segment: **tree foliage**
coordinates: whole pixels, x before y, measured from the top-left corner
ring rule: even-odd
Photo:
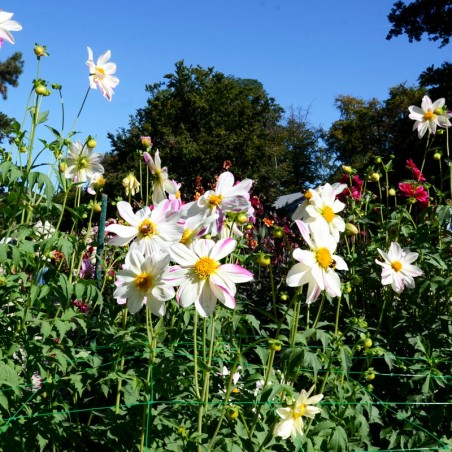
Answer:
[[[394,4],[388,17],[388,19],[392,25],[386,39],[390,39],[406,33],[409,39],[409,42],[420,41],[423,35],[426,33],[431,41],[440,41],[440,46],[442,47],[449,44],[452,33],[452,4],[451,0],[416,0],[406,5],[403,1],[398,1]]]
[[[306,122],[300,121],[293,117],[284,122],[284,110],[264,89],[261,83],[256,80],[228,76],[211,68],[186,66],[182,60],[175,64],[175,72],[164,76],[165,81],[145,86],[149,96],[146,106],[140,109],[130,118],[129,127],[109,136],[113,150],[104,161],[110,179],[124,177],[128,171],[138,171],[140,155],[134,151],[139,147],[140,136],[147,135],[152,137],[155,149],[159,149],[162,162],[169,167],[170,176],[183,184],[183,192],[189,197],[195,194],[194,178],[198,175],[206,188],[223,169],[225,160],[232,164],[231,170],[238,179],[250,178],[254,180],[255,191],[263,196],[270,202],[278,196],[299,186],[301,182],[311,184],[319,180],[321,167],[318,158],[311,156],[318,147],[318,131],[311,130]]]
[[[331,152],[336,153],[339,161],[360,170],[364,170],[373,165],[376,157],[384,158],[394,154],[393,167],[393,176],[400,179],[404,175],[409,176],[406,167],[406,161],[411,158],[420,165],[423,161],[425,149],[425,143],[418,139],[417,133],[413,131],[413,122],[409,117],[408,106],[413,105],[420,105],[422,98],[426,93],[426,89],[422,87],[408,87],[403,84],[390,88],[388,98],[383,101],[375,99],[365,100],[346,95],[337,96],[336,105],[340,113],[340,119],[333,123],[326,137],[326,142]],[[425,172],[434,175],[437,170],[431,159],[426,159]],[[433,137],[436,145],[440,145],[445,137],[437,134]]]
[[[0,63],[0,93],[5,101],[7,98],[8,85],[14,87],[18,87],[18,80],[21,74],[22,74],[24,62],[22,58],[22,54],[20,52],[16,52],[5,61]]]
[[[6,100],[8,91],[8,85],[14,87],[18,87],[18,80],[23,70],[24,61],[23,61],[21,52],[16,52],[5,61],[0,63],[0,93],[3,99]],[[11,118],[0,111],[0,142],[7,136],[11,123]]]

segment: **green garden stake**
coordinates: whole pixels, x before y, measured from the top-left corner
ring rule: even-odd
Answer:
[[[102,194],[101,209],[99,224],[98,233],[97,244],[96,263],[95,271],[97,282],[98,288],[100,288],[101,282],[102,272],[102,268],[101,261],[103,252],[104,244],[105,226],[108,197],[106,194]]]

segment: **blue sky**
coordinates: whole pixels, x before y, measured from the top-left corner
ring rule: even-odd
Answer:
[[[11,89],[7,102],[0,100],[1,112],[22,119],[32,80],[36,77],[36,59],[32,51],[35,43],[46,45],[50,56],[41,61],[41,78],[62,84],[66,118],[65,133],[69,131],[88,87],[87,45],[93,49],[95,59],[110,48],[120,82],[110,103],[97,91],[90,92],[81,118],[75,127],[83,141],[89,133],[97,138],[99,152],[110,151],[110,145],[106,135],[128,125],[129,117],[146,104],[145,85],[161,81],[164,74],[172,72],[177,61],[183,59],[187,65],[213,66],[217,70],[233,76],[260,80],[269,95],[285,108],[309,110],[308,121],[314,126],[328,126],[339,117],[333,101],[339,93],[365,98],[387,98],[389,88],[403,82],[414,85],[419,74],[430,65],[439,65],[450,58],[451,45],[439,50],[438,44],[427,40],[410,44],[405,36],[386,41],[385,37],[390,27],[387,17],[394,0],[326,0],[319,2],[300,0],[158,0],[120,2],[116,0],[38,1],[13,0],[1,2],[0,8],[15,14],[13,18],[22,24],[23,30],[15,33],[16,44],[3,43],[0,59],[4,60],[15,51],[21,51],[26,62],[19,88]],[[43,101],[43,110],[50,109],[49,126],[61,129],[59,96],[55,93]]]

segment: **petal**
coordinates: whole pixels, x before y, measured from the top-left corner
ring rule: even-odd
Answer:
[[[251,272],[237,264],[222,264],[217,271],[221,277],[225,276],[229,278],[232,282],[237,283],[241,283],[248,282],[253,280],[253,275]]]
[[[228,192],[228,190],[232,188],[234,183],[234,177],[231,172],[226,171],[219,176],[217,183],[215,192],[218,194],[224,194]]]
[[[216,302],[217,298],[213,292],[212,292],[209,284],[204,284],[200,296],[195,301],[195,306],[199,314],[203,317],[207,317],[215,310]]]
[[[236,302],[234,296],[227,289],[227,288],[219,285],[213,284],[211,280],[210,283],[210,289],[212,293],[222,304],[231,309],[234,309],[236,306]]]
[[[176,243],[171,245],[169,252],[172,260],[184,267],[190,267],[194,265],[197,261],[198,257],[191,249],[184,245],[180,243]]]
[[[208,255],[213,259],[219,261],[228,255],[233,252],[237,245],[237,241],[231,238],[226,238],[228,239],[223,239],[218,241],[213,247]]]

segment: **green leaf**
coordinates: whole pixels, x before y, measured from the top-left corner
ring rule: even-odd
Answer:
[[[41,124],[47,121],[48,120],[49,112],[50,111],[46,111],[42,112],[38,112],[40,113],[38,114],[36,124]]]
[[[348,445],[348,439],[346,431],[340,426],[336,426],[336,427],[332,436],[329,443],[330,449],[336,452],[340,452],[344,451],[344,452],[348,450],[347,443]]]

